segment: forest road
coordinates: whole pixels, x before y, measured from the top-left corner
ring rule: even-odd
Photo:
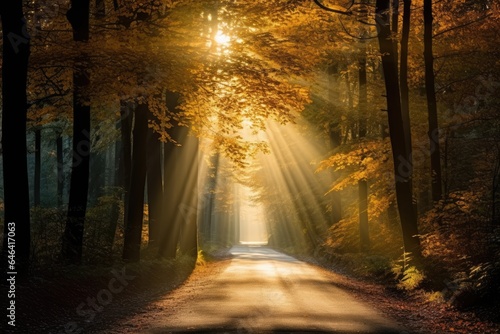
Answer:
[[[143,324],[130,329],[126,324],[112,328],[121,333],[146,333],[150,334],[171,333],[401,333],[409,333],[393,321],[337,286],[333,278],[311,265],[266,247],[241,245],[233,247],[230,251],[233,256],[229,265],[206,284],[199,286],[185,285],[157,300],[155,305],[137,316],[143,318],[130,321]]]

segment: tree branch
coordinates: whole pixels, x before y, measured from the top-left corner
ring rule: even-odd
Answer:
[[[338,14],[350,16],[352,13],[350,10],[344,11],[339,10],[328,7],[324,5],[319,1],[321,0],[313,0],[315,4],[319,6],[322,9],[326,11],[332,12]]]
[[[466,27],[467,26],[481,21],[492,15],[491,13],[486,15],[485,15],[473,21],[470,21],[463,24],[445,29],[433,35],[432,38],[436,38],[439,36],[454,30]]]

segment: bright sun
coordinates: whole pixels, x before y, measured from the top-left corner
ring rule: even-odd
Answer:
[[[231,39],[231,38],[220,31],[219,30],[215,36],[215,41],[220,45],[228,45]]]

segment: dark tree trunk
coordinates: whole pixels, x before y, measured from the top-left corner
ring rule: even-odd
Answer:
[[[129,201],[128,206],[128,219],[125,223],[123,258],[124,260],[136,262],[140,260],[140,252],[142,237],[142,233],[144,206],[144,196],[147,168],[147,152],[146,154],[148,127],[148,105],[141,103],[137,105],[135,112],[135,118],[133,134],[133,144],[132,163]]]
[[[57,204],[60,209],[63,204],[63,192],[64,186],[63,155],[63,145],[62,134],[58,132],[56,140],[56,148],[57,170]]]
[[[358,180],[359,210],[359,218],[360,240],[360,249],[363,253],[369,251],[370,247],[369,227],[368,218],[368,185],[367,180]]]
[[[411,0],[403,0],[403,12],[400,50],[400,60],[399,79],[400,89],[401,111],[405,140],[406,152],[412,152],[412,146],[410,122],[409,105],[408,71],[408,52],[410,27],[411,9]],[[393,0],[392,3],[393,10],[392,15],[392,33],[397,36],[399,29],[399,22],[400,0]],[[395,202],[390,203],[387,212],[390,225],[396,225],[398,220],[398,215]],[[387,138],[386,125],[383,125],[382,137]],[[394,56],[397,60],[398,49],[396,45],[394,47]],[[408,180],[410,188],[413,189],[412,182],[411,178]],[[408,165],[408,168],[413,168],[412,166]]]
[[[366,54],[363,47],[363,49],[359,63],[359,90],[358,113],[359,118],[358,138],[365,138],[367,133],[367,83],[366,60]]]
[[[361,140],[366,137],[367,129],[367,84],[366,61],[366,51],[363,43],[359,61],[359,88],[358,115],[359,121],[358,136]],[[359,217],[360,243],[360,250],[364,252],[368,251],[370,248],[369,227],[368,214],[368,183],[366,179],[358,180],[358,193],[359,205],[358,203]]]
[[[15,246],[16,266],[11,271],[17,271],[19,275],[27,274],[29,264],[30,246],[30,211],[27,158],[26,122],[27,118],[27,98],[26,91],[28,62],[30,51],[29,36],[26,35],[26,22],[23,14],[22,1],[17,0],[2,1],[0,5],[0,13],[2,25],[3,41],[2,64],[2,133],[3,172],[4,188],[4,217],[3,256],[7,258],[9,247],[9,237],[14,238]],[[15,229],[15,236],[9,235],[10,229]],[[7,263],[7,259],[2,259],[2,267]]]
[[[396,37],[398,33],[399,29],[399,0],[392,0],[392,11],[391,26],[393,37]],[[398,49],[397,42],[395,42],[395,50],[394,55],[397,60],[398,57]]]
[[[408,73],[408,47],[410,27],[411,9],[411,0],[404,0],[404,8],[402,26],[401,48],[400,61],[400,74],[399,78],[401,101],[401,105],[405,136],[408,140],[406,142],[407,147],[406,148],[409,153],[412,149],[411,144],[411,131],[410,127],[409,104]],[[399,29],[399,22],[400,0],[392,0],[392,32],[394,36],[397,36]],[[397,43],[395,43],[394,50],[395,59],[397,59],[398,51]]]
[[[161,227],[161,236],[158,253],[159,257],[168,258],[172,259],[176,257],[177,247],[179,240],[179,236],[181,225],[181,220],[179,208],[182,203],[182,199],[184,191],[183,187],[185,180],[185,172],[188,166],[182,166],[181,157],[182,147],[178,147],[174,144],[169,142],[164,144],[164,223]],[[178,112],[179,94],[173,92],[167,91],[166,98],[167,108],[173,112]],[[174,126],[169,133],[172,139],[181,144],[187,133],[186,128],[178,126]],[[184,173],[179,172],[184,170]]]
[[[410,125],[409,104],[408,72],[408,58],[409,36],[410,29],[411,7],[411,0],[404,0],[404,7],[402,27],[401,47],[400,64],[400,78],[401,100],[401,105],[405,136],[407,139],[406,143],[407,147],[406,146],[407,151],[412,151],[412,146]]]
[[[210,158],[212,166],[209,167],[209,173],[210,177],[208,186],[207,203],[205,208],[206,212],[205,212],[203,225],[204,225],[205,236],[207,241],[213,241],[212,232],[213,227],[213,223],[215,220],[215,200],[216,198],[215,193],[217,186],[217,179],[219,167],[220,158],[220,154],[221,153],[217,152]]]
[[[408,69],[408,53],[411,10],[411,0],[403,0],[404,6],[402,25],[401,50],[400,57],[400,78],[401,100],[402,117],[403,121],[406,141],[406,148],[408,152],[412,151],[409,109]],[[396,226],[398,223],[398,214],[395,202],[390,202],[387,212],[389,223],[392,227]],[[397,32],[396,26],[394,21],[392,25],[393,29],[393,34]],[[388,137],[386,131],[383,131],[382,136],[384,138]],[[387,128],[385,124],[383,128]],[[410,184],[413,180],[409,180]],[[395,18],[393,15],[393,21]]]
[[[115,198],[112,204],[110,216],[109,228],[107,232],[106,241],[107,246],[111,250],[113,246],[115,238],[116,230],[120,216],[120,210],[119,202],[121,199],[121,191],[119,188],[123,186],[123,168],[121,162],[121,150],[122,146],[120,141],[116,140],[114,147],[114,165],[112,169],[113,170],[112,179],[113,190],[112,194]],[[120,122],[116,122],[116,129],[119,130],[120,126]]]
[[[432,0],[424,0],[424,50],[425,72],[425,89],[427,98],[428,110],[428,117],[429,129],[428,134],[430,142],[431,169],[432,187],[432,197],[433,201],[439,201],[442,196],[442,186],[441,165],[440,156],[439,133],[438,123],[437,106],[435,91],[435,76],[433,67],[434,59],[433,55],[432,36],[433,13],[432,12]]]
[[[63,248],[62,255],[66,262],[70,264],[80,264],[82,255],[83,231],[87,205],[89,178],[90,133],[90,106],[82,104],[78,97],[81,91],[89,82],[86,71],[82,67],[75,70],[73,78],[75,88],[74,115],[73,124],[72,167],[70,183],[68,210],[68,216],[63,241]]]
[[[121,102],[120,109],[120,120],[121,146],[121,159],[122,177],[121,184],[124,190],[124,223],[126,224],[128,220],[128,209],[130,193],[129,190],[131,182],[132,150],[132,132],[133,114],[131,111],[131,107],[126,102]]]
[[[121,191],[123,188],[124,196],[124,202],[123,206],[124,212],[124,223],[127,221],[128,203],[129,198],[128,193],[130,183],[131,163],[131,136],[132,118],[130,110],[124,101],[120,101],[120,119],[116,124],[116,129],[120,131],[121,137],[121,141],[116,141],[115,146],[115,162],[113,183],[117,194],[121,196]],[[117,227],[120,216],[118,198],[113,204],[112,209],[110,226],[107,241],[111,250],[114,242]],[[101,18],[105,16],[105,0],[96,0],[97,16]],[[117,0],[113,0],[113,10],[119,11],[119,5]]]
[[[396,205],[396,204],[393,200],[389,205],[387,209],[387,215],[388,221],[391,227],[392,228],[397,227],[399,226],[398,211]]]
[[[330,149],[334,151],[339,148],[342,142],[342,136],[341,129],[339,121],[335,121],[330,124],[328,131],[330,145]],[[342,211],[341,194],[337,191],[331,193],[331,204],[332,208],[331,215],[331,221],[332,225],[338,223],[342,218]],[[329,81],[330,86],[335,86],[338,82],[336,77],[338,74],[338,69],[336,64],[333,64],[328,67]],[[337,100],[339,96],[334,96],[330,93],[329,99],[331,103],[332,102]],[[335,118],[340,119],[340,115],[334,115]],[[335,178],[335,173],[332,171],[332,178]],[[336,110],[332,110],[332,113],[336,113]]]
[[[412,253],[416,259],[420,258],[420,243],[418,235],[417,220],[417,215],[413,203],[413,198],[411,182],[413,172],[412,167],[411,152],[407,150],[408,146],[403,124],[397,66],[397,60],[394,55],[394,43],[390,37],[389,10],[389,0],[376,0],[376,16],[378,31],[378,39],[382,56],[382,62],[385,81],[388,114],[389,132],[391,142],[394,166],[396,194],[398,209],[401,221],[401,225],[404,245],[404,251]]]
[[[185,188],[186,197],[185,195],[183,202],[179,208],[180,213],[182,217],[182,225],[180,239],[180,249],[181,253],[193,257],[197,257],[198,249],[198,227],[197,223],[198,213],[198,149],[199,143],[197,138],[193,136],[187,136],[185,146],[187,157],[182,162],[182,167],[187,168],[189,171],[185,180],[186,183]],[[227,237],[226,233],[223,237]]]
[[[90,159],[90,169],[89,188],[89,192],[88,201],[90,205],[96,205],[99,199],[103,194],[104,189],[105,185],[106,167],[106,163],[105,152],[101,151],[94,151]],[[96,146],[98,145],[101,140],[99,135],[98,135],[95,142]],[[101,131],[98,128],[97,131]]]
[[[39,128],[35,130],[35,155],[34,178],[34,206],[36,207],[40,206],[40,194],[41,172],[41,129]]]
[[[341,196],[340,192],[336,191],[331,193],[331,221],[332,225],[338,223],[342,218],[342,209]],[[341,129],[339,121],[333,121],[330,125],[328,131],[329,138],[330,148],[333,151],[340,147],[342,140],[342,136]],[[336,64],[331,64],[328,69],[329,79],[329,85],[333,87],[338,84],[338,68]],[[329,98],[330,102],[336,101],[338,98],[338,96],[334,96],[331,89]],[[335,115],[336,110],[332,110],[335,118],[340,119],[340,115]],[[332,178],[335,178],[335,173],[331,172]]]
[[[120,207],[119,203],[122,199],[121,197],[123,187],[124,189],[123,180],[123,174],[124,170],[122,162],[123,159],[122,154],[122,144],[120,140],[116,140],[114,147],[114,166],[111,168],[112,174],[110,177],[111,180],[112,190],[111,194],[114,198],[111,209],[109,226],[106,232],[106,244],[109,250],[111,251],[113,247],[117,228],[120,217]],[[117,121],[115,125],[115,130],[120,131],[121,129],[121,122]]]
[[[499,189],[500,181],[500,157],[499,155],[500,151],[500,147],[499,143],[495,143],[495,153],[496,153],[494,161],[493,176],[491,186],[491,221],[493,225],[499,225],[500,221],[498,218],[498,198],[497,194]]]
[[[332,225],[338,223],[342,218],[342,208],[341,195],[339,191],[333,191],[331,194],[331,198],[332,212],[331,216],[332,220]],[[334,123],[330,125],[329,136],[331,149],[334,150],[338,148],[341,144],[341,131],[339,123]],[[331,176],[335,177],[334,171]]]
[[[171,143],[166,143],[164,150],[165,154],[164,181],[165,188],[164,193],[164,223],[161,227],[161,237],[159,247],[159,256],[166,258],[175,258],[179,237],[180,226],[179,207],[181,199],[180,198],[183,191],[182,184],[184,180],[180,180],[178,172],[180,161],[180,148]],[[171,131],[170,135],[178,137],[176,133],[180,132],[180,128],[176,127]]]
[[[99,18],[104,18],[105,16],[105,0],[96,0],[96,17]]]
[[[149,245],[151,246],[156,244],[159,238],[160,231],[159,230],[162,217],[163,195],[163,187],[161,163],[162,156],[161,151],[162,146],[158,134],[156,133],[150,128],[148,131],[147,164],[147,182],[149,219]]]
[[[73,73],[73,133],[72,156],[72,169],[70,183],[68,210],[68,215],[63,239],[62,252],[62,259],[69,264],[80,264],[82,256],[83,234],[87,204],[89,177],[90,133],[90,103],[87,90],[90,84],[90,74],[87,68],[88,56],[83,52],[75,61]],[[89,37],[89,0],[71,0],[71,6],[66,15],[73,29],[73,40],[79,42],[87,42]]]

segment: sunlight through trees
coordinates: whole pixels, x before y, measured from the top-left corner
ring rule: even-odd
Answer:
[[[455,292],[442,292],[444,300],[466,306],[500,296],[496,282],[500,277],[500,215],[499,30],[500,6],[497,1],[366,0],[352,1],[237,1],[221,0],[85,1],[14,0],[0,5],[2,25],[2,213],[4,265],[14,240],[20,274],[30,278],[53,267],[176,262],[186,257],[194,262],[237,244],[265,244],[287,253],[306,256],[394,283],[398,288],[443,291],[447,282],[459,282]],[[15,237],[10,237],[9,223],[16,223]]]

